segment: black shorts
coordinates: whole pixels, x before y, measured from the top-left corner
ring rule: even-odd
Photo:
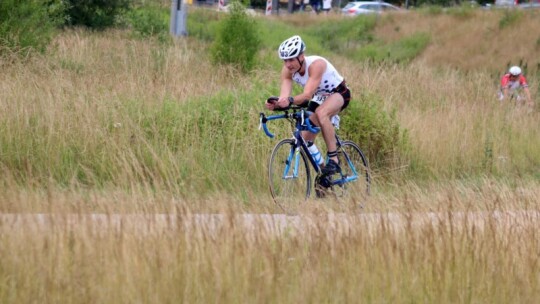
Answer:
[[[347,108],[351,99],[351,93],[348,87],[347,86],[345,81],[342,82],[342,83],[332,90],[332,93],[338,93],[343,97],[344,103],[342,107],[341,108],[340,112]],[[316,108],[321,104],[319,104],[315,102],[309,102],[308,106],[308,110],[312,112],[315,112]]]

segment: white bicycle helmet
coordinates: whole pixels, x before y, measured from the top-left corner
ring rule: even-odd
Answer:
[[[306,47],[305,43],[302,40],[300,36],[296,35],[294,36],[289,38],[282,43],[279,47],[278,52],[280,59],[284,60],[298,57],[299,55],[305,51]]]
[[[512,66],[509,70],[509,73],[514,76],[517,76],[521,74],[521,72],[522,72],[520,67],[516,66]]]

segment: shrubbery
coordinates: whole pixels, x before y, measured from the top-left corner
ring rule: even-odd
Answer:
[[[64,3],[60,0],[48,0],[45,5],[41,0],[28,0],[24,1],[14,0],[2,0],[0,3],[0,55],[4,54],[8,52],[15,53],[26,52],[31,50],[44,51],[52,38],[56,27],[63,22]]]
[[[231,64],[245,71],[249,70],[255,65],[255,58],[261,43],[257,31],[258,31],[256,22],[247,15],[243,5],[236,1],[229,4],[229,15],[222,22],[215,41],[212,47],[211,52],[213,60],[218,63]]]
[[[95,29],[102,29],[115,25],[119,16],[129,10],[131,0],[29,0],[22,1],[13,0],[1,0],[0,5],[0,56],[7,53],[18,54],[25,54],[32,50],[41,52],[45,50],[53,37],[56,29],[61,25],[76,26],[84,26]],[[152,20],[141,24],[137,30],[144,31],[159,22]],[[145,19],[154,19],[153,15]],[[139,21],[145,18],[139,17]],[[153,22],[150,26],[148,22]]]
[[[372,95],[365,95],[351,101],[348,107],[342,115],[340,132],[343,138],[354,141],[359,144],[367,155],[373,167],[391,167],[394,165],[393,161],[398,157],[398,153],[404,146],[407,142],[407,136],[400,126],[395,114],[386,112],[382,107],[382,102]]]
[[[134,32],[138,35],[142,37],[156,36],[163,40],[168,36],[170,12],[167,10],[159,6],[153,5],[145,5],[137,8],[134,8],[128,12],[127,16],[129,24]]]
[[[118,17],[119,16],[129,10],[130,6],[131,0],[67,0],[68,5],[67,14],[67,25],[74,26],[84,26],[95,29],[103,29],[114,25]]]

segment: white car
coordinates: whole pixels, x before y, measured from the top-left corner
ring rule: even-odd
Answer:
[[[373,14],[382,13],[390,11],[401,11],[402,9],[398,7],[388,3],[380,1],[353,1],[355,2],[350,2],[341,10],[342,14],[350,16],[354,16],[364,14]]]

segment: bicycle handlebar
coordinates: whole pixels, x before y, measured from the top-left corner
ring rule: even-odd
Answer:
[[[271,138],[274,138],[274,134],[271,133],[268,129],[266,122],[269,120],[264,113],[260,113],[260,124],[259,129],[260,129],[262,125],[262,127],[266,135]]]
[[[259,129],[262,127],[266,135],[271,138],[274,138],[274,134],[270,132],[267,126],[267,121],[288,118],[296,120],[309,131],[313,133],[318,133],[321,128],[312,126],[312,125],[309,119],[309,115],[311,115],[311,112],[307,111],[304,107],[292,106],[288,109],[281,109],[279,110],[286,112],[283,114],[267,116],[261,112],[260,115],[260,125]],[[294,112],[290,113],[287,111],[291,110]],[[307,113],[307,117],[305,117]]]

